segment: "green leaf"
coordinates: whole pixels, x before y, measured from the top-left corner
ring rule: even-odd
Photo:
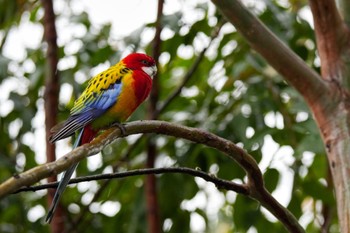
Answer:
[[[264,177],[265,185],[266,189],[271,193],[275,190],[278,184],[279,179],[280,175],[277,169],[274,169],[270,168],[264,173]]]

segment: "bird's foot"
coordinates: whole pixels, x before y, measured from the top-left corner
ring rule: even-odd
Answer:
[[[126,136],[126,129],[124,125],[124,124],[117,122],[114,123],[110,126],[114,127],[118,127],[119,128],[121,132],[121,136],[124,137],[122,136]]]

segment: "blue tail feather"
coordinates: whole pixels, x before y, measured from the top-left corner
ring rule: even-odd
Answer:
[[[68,184],[73,173],[78,165],[78,163],[74,164],[65,171],[60,181],[52,202],[47,215],[46,218],[46,222],[50,223],[53,217],[54,213],[56,209],[62,194],[65,190]],[[79,134],[73,146],[73,149],[79,146],[81,141],[84,129],[82,129]]]

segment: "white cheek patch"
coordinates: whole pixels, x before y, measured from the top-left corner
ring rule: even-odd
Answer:
[[[157,71],[157,67],[155,66],[147,67],[144,66],[143,68],[142,66],[142,70],[147,74],[153,79],[153,78]]]

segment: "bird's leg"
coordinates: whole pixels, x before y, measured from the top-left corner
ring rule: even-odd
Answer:
[[[122,137],[126,135],[126,129],[124,125],[124,124],[117,122],[114,123],[110,126],[114,127],[115,127],[115,126],[119,128],[121,132],[121,135]]]

